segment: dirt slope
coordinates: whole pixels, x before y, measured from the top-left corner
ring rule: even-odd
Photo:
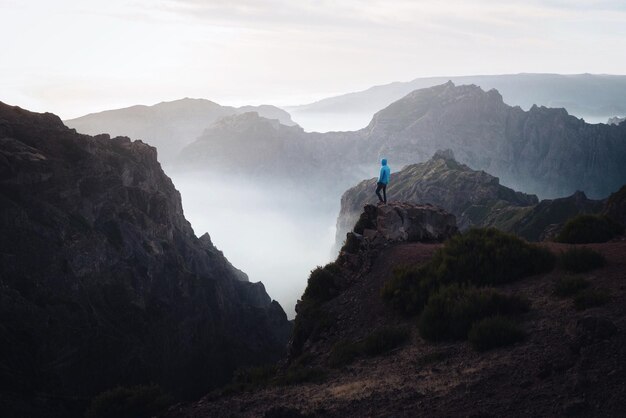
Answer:
[[[411,325],[410,342],[382,356],[359,359],[350,365],[337,369],[328,368],[329,373],[323,382],[277,387],[217,398],[206,397],[195,404],[173,406],[166,417],[248,417],[281,416],[374,417],[422,417],[456,416],[479,417],[501,416],[514,417],[543,416],[623,416],[626,400],[626,272],[626,240],[589,246],[606,256],[607,266],[583,275],[592,282],[592,287],[609,290],[611,297],[606,305],[581,311],[575,311],[571,299],[558,298],[552,294],[555,280],[564,273],[558,269],[547,275],[536,276],[498,288],[501,292],[523,294],[531,300],[532,306],[523,323],[529,337],[523,343],[482,353],[475,352],[467,342],[429,344],[420,338],[413,319],[399,317],[384,305],[379,295],[380,289],[395,267],[427,260],[439,244],[399,244],[382,250],[367,273],[341,294],[327,303],[326,309],[337,314],[337,324],[309,351],[314,365],[324,366],[331,347],[340,339],[356,340],[383,326],[402,324]],[[546,244],[555,253],[571,246],[561,244]]]

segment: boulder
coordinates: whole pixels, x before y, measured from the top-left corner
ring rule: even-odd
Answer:
[[[365,205],[362,213],[352,232],[348,234],[343,251],[354,253],[358,248],[354,243],[356,239],[367,243],[368,247],[384,245],[393,242],[441,242],[458,233],[455,216],[438,207],[428,204],[420,205],[403,202],[394,202],[386,205]]]

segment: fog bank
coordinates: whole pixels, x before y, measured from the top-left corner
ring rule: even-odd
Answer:
[[[295,303],[304,290],[310,271],[318,265],[323,265],[331,260],[331,252],[335,237],[335,223],[339,208],[339,198],[320,198],[309,190],[299,190],[279,184],[263,184],[247,180],[220,177],[210,178],[208,174],[174,173],[169,173],[176,187],[181,193],[185,216],[191,223],[197,236],[208,232],[213,242],[235,266],[248,274],[251,282],[262,281],[269,295],[280,303],[290,319],[295,316]]]

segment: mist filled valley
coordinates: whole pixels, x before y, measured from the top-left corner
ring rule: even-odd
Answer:
[[[325,265],[334,258],[335,224],[339,209],[338,196],[326,194],[321,190],[297,189],[278,180],[274,181],[237,178],[233,176],[221,176],[219,172],[194,173],[186,174],[173,171],[169,173],[181,194],[185,215],[198,235],[208,231],[213,242],[233,264],[249,275],[251,281],[261,281],[271,297],[277,300],[285,310],[289,318],[294,318],[296,300],[301,297],[311,270],[320,265]]]

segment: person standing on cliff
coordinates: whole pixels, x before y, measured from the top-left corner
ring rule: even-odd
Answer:
[[[390,176],[390,169],[387,164],[387,160],[383,158],[381,161],[381,165],[379,178],[377,183],[376,194],[379,198],[380,202],[386,204],[387,202],[386,193],[386,189],[389,182]],[[383,195],[381,196],[380,192],[382,189]]]

